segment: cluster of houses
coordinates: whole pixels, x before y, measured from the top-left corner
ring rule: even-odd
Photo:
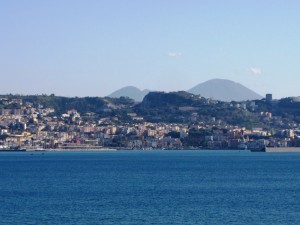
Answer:
[[[199,121],[193,124],[180,124],[152,123],[144,121],[143,118],[133,113],[127,115],[133,118],[131,123],[121,123],[116,116],[110,117],[100,118],[93,113],[86,113],[82,115],[75,109],[67,111],[58,116],[53,108],[47,108],[42,105],[34,106],[29,102],[23,103],[21,99],[0,99],[4,107],[0,111],[0,150],[9,147],[22,147],[29,150],[48,149],[78,149],[82,150],[87,149],[197,149],[257,149],[267,145],[284,147],[291,146],[300,146],[298,124],[293,124],[294,128],[279,130],[265,130],[261,128],[246,129],[242,127],[229,125],[213,119],[209,121]],[[272,114],[268,112],[260,113],[264,120],[268,121],[272,119]]]

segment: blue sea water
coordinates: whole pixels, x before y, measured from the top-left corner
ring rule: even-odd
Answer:
[[[112,151],[110,152],[86,152],[0,153],[0,224],[6,224],[300,224],[300,153],[254,153],[242,151]]]

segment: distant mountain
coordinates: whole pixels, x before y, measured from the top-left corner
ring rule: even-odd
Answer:
[[[235,101],[242,101],[249,100],[262,99],[263,97],[255,92],[240,84],[229,80],[221,79],[214,79],[207,81],[198,85],[194,87],[187,91],[193,94],[201,95],[202,97],[216,99],[214,100],[228,101],[226,102]]]
[[[149,90],[145,89],[146,90],[141,90],[133,86],[129,86],[122,88],[114,92],[107,97],[109,97],[118,98],[123,96],[124,97],[128,97],[136,101],[141,102],[143,100],[144,96],[148,94],[149,92]]]
[[[240,101],[251,100],[262,99],[263,97],[246,87],[238,83],[234,82],[230,80],[220,79],[212,79],[198,85],[186,91],[193,94],[201,95],[202,97],[229,102],[232,101]],[[136,101],[141,102],[145,96],[150,92],[146,89],[143,91],[133,86],[127,86],[116,91],[109,95],[108,97],[118,98],[122,96],[131,98]]]

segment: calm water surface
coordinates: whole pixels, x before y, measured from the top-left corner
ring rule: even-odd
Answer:
[[[0,153],[0,224],[6,224],[300,224],[300,153],[256,153],[232,151],[119,151],[115,152],[60,152],[30,153]]]

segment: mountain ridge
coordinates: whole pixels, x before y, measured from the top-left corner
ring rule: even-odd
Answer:
[[[224,79],[213,79],[206,81],[197,85],[186,91],[193,94],[200,95],[206,98],[211,98],[215,100],[226,101],[226,102],[235,101],[240,101],[261,99],[264,97],[262,96],[252,90],[241,84],[230,80]],[[126,86],[111,93],[108,97],[118,98],[123,96],[128,97],[136,101],[141,102],[146,95],[150,92],[148,89],[142,90],[134,86]]]
[[[122,88],[121,88],[115,91],[109,95],[107,96],[110,97],[115,98],[124,97],[128,97],[136,101],[141,102],[146,95],[150,92],[148,89],[141,90],[138,88],[134,86],[127,86]]]

